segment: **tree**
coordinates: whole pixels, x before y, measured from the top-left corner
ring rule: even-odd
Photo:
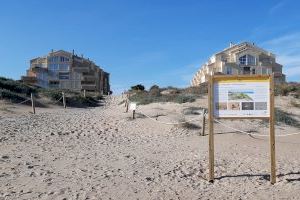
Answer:
[[[160,96],[160,91],[159,87],[160,86],[154,85],[150,87],[149,92],[151,96]]]
[[[139,84],[138,85],[132,86],[131,89],[133,90],[144,91],[145,89],[145,87],[143,85]]]

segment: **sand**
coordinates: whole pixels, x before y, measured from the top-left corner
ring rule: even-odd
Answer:
[[[269,183],[270,164],[269,159],[269,143],[268,138],[251,137],[244,134],[240,134],[216,124],[215,147],[215,183],[210,183],[206,181],[208,170],[208,136],[199,136],[201,124],[200,110],[192,107],[207,107],[206,98],[201,99],[193,103],[178,104],[172,103],[159,104],[157,103],[138,107],[138,113],[142,112],[157,119],[157,121],[150,120],[142,115],[138,114],[136,120],[131,120],[131,113],[125,113],[124,104],[120,105],[122,97],[114,97],[107,106],[87,109],[69,108],[65,110],[60,107],[37,108],[37,115],[30,114],[30,106],[1,105],[0,114],[0,199],[299,199],[300,193],[300,135],[276,138],[277,182],[274,186]],[[268,127],[259,120],[241,120],[237,121],[227,120],[226,124],[245,131],[251,131],[257,134],[268,134]],[[289,97],[276,98],[276,105],[300,120],[300,109],[291,106]],[[300,132],[300,130],[283,124],[277,124],[276,129],[277,134]],[[178,122],[195,119],[200,119],[187,125],[168,125],[158,122]]]

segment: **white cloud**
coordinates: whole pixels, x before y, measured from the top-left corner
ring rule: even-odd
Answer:
[[[270,14],[274,14],[275,13],[281,8],[285,5],[285,1],[281,1],[279,2],[270,8],[269,13]]]
[[[261,46],[273,52],[277,55],[277,62],[283,65],[283,71],[287,76],[288,80],[299,81],[300,81],[300,33],[291,33],[293,34],[288,34],[266,41],[261,44]]]
[[[300,80],[300,66],[296,67],[291,67],[286,69],[285,72],[287,74],[292,74],[294,76],[298,76],[298,80],[297,77],[295,80],[299,82]]]
[[[288,49],[292,48],[294,49],[295,47],[299,48],[300,46],[300,33],[293,33],[289,34],[283,35],[282,36],[266,41],[262,44],[265,45],[270,46],[279,47],[279,45],[283,45],[282,48]]]
[[[184,66],[169,73],[172,77],[178,77],[181,81],[185,86],[183,87],[186,87],[190,85],[190,81],[191,81],[194,75],[204,62],[199,60],[190,64],[184,65]],[[183,84],[181,85],[182,87],[183,85]]]

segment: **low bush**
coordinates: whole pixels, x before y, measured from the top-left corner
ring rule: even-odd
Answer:
[[[93,99],[100,100],[104,100],[104,97],[102,95],[98,94],[92,98],[95,98]]]
[[[21,82],[10,79],[4,78],[5,77],[0,77],[0,88],[5,89],[12,92],[19,93],[29,96],[31,93],[35,93],[37,88],[29,86],[22,83]]]
[[[90,97],[86,96],[88,97],[76,96],[70,96],[72,97],[67,97],[66,99],[66,103],[68,107],[78,107],[82,108],[89,107],[97,107],[98,105],[98,101],[93,98],[94,97]]]
[[[22,101],[26,100],[26,98],[15,92],[10,91],[5,89],[0,89],[0,98],[2,99],[9,100],[14,103],[18,103]]]
[[[276,108],[275,111],[275,119],[276,123],[283,123],[287,125],[295,127],[300,128],[300,122],[295,119],[291,113],[288,113],[280,109]]]
[[[157,102],[169,102],[182,103],[191,102],[195,101],[197,97],[195,95],[191,94],[170,94],[164,95],[154,96],[147,92],[138,92],[131,96],[130,97],[130,101],[135,102],[136,102],[141,105],[144,105]]]
[[[207,84],[201,84],[203,85],[190,87],[183,89],[183,93],[191,94],[200,95],[206,94],[208,93],[208,89]]]
[[[300,84],[296,83],[287,83],[283,84],[279,84],[275,86],[275,95],[287,96],[287,95],[291,94],[291,93],[295,95],[296,98],[299,98],[300,94]]]
[[[132,90],[143,91],[145,90],[145,87],[141,84],[136,85],[131,87]]]
[[[151,86],[153,87],[150,87],[149,91],[149,95],[154,96],[160,96],[161,94],[160,95],[160,90],[159,86],[155,85]]]
[[[58,101],[62,96],[62,92],[61,90],[53,89],[42,89],[38,91],[40,92],[39,93],[43,96],[47,97],[54,101]]]
[[[183,94],[175,96],[174,101],[174,102],[182,104],[180,103],[193,102],[197,99],[196,98],[195,95],[189,94]]]
[[[300,103],[294,100],[292,100],[291,103],[291,105],[295,107],[300,108]]]

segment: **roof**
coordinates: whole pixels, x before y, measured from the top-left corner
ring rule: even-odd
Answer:
[[[224,53],[231,50],[237,49],[237,50],[245,47],[249,47],[256,50],[261,52],[262,53],[266,54],[270,56],[275,57],[275,55],[270,52],[267,51],[257,46],[253,43],[247,42],[241,42],[243,43],[233,45],[229,47],[228,47],[221,51],[216,53],[217,54],[213,54],[215,55]]]
[[[64,50],[59,50],[55,51],[52,51],[48,54],[61,54],[59,53],[68,54],[70,57],[72,54],[72,53]]]

